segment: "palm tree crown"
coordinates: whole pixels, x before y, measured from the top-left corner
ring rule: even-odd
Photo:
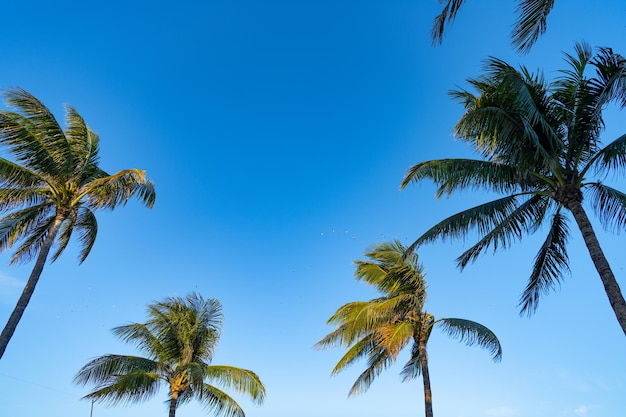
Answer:
[[[404,382],[423,375],[426,416],[432,417],[432,400],[426,348],[432,329],[437,327],[449,335],[469,345],[477,345],[488,350],[496,361],[500,360],[502,352],[499,341],[493,332],[481,324],[468,320],[456,318],[437,318],[425,311],[426,289],[423,270],[415,253],[405,255],[406,249],[399,241],[381,243],[365,253],[368,261],[357,261],[355,276],[376,288],[382,296],[369,301],[348,303],[339,308],[327,322],[338,327],[315,345],[319,348],[344,345],[348,350],[331,372],[335,374],[362,358],[367,358],[368,367],[357,379],[348,393],[354,395],[366,391],[381,372],[396,361],[401,351],[408,345],[412,344],[410,357],[401,372]]]
[[[144,324],[136,323],[114,328],[113,333],[125,341],[135,344],[146,357],[108,354],[91,360],[76,375],[75,382],[82,385],[94,383],[95,389],[83,398],[106,402],[110,405],[144,401],[154,396],[162,385],[169,387],[169,416],[174,417],[177,407],[194,399],[200,401],[207,409],[217,415],[229,417],[245,417],[244,412],[234,399],[211,383],[215,383],[250,396],[257,403],[262,403],[265,396],[265,389],[258,376],[251,371],[230,366],[210,365],[221,331],[223,318],[220,303],[214,299],[203,299],[199,294],[192,294],[185,299],[174,297],[148,306],[149,320]]]
[[[136,196],[146,207],[152,207],[155,200],[154,184],[146,177],[145,171],[134,169],[123,170],[111,175],[99,168],[99,137],[86,124],[82,117],[70,106],[66,107],[66,130],[61,128],[52,114],[41,102],[24,90],[18,88],[6,92],[5,96],[8,104],[18,111],[0,111],[0,145],[4,147],[0,160],[0,213],[9,213],[0,218],[0,253],[19,244],[10,262],[26,262],[36,257],[36,262],[26,286],[0,337],[0,354],[1,358],[33,293],[50,250],[55,247],[51,261],[56,260],[66,248],[73,233],[82,246],[78,261],[83,262],[91,251],[96,238],[97,224],[94,211],[100,209],[113,209]]]
[[[626,305],[617,282],[603,253],[582,203],[586,198],[604,227],[610,231],[626,227],[626,194],[602,183],[601,179],[611,170],[622,171],[626,166],[626,134],[604,146],[599,139],[604,126],[602,114],[608,104],[626,105],[626,60],[608,48],[599,48],[595,54],[586,43],[576,44],[574,55],[565,54],[568,67],[553,83],[547,83],[541,74],[533,74],[525,68],[517,70],[500,60],[492,58],[487,62],[483,77],[468,80],[479,94],[466,91],[454,91],[450,94],[462,103],[466,110],[454,129],[458,138],[470,144],[484,159],[447,159],[422,162],[409,169],[401,186],[431,178],[439,188],[436,196],[449,195],[460,189],[483,189],[505,195],[503,197],[464,211],[440,222],[422,235],[410,248],[438,239],[465,237],[474,230],[480,234],[480,240],[457,259],[461,269],[490,248],[506,247],[526,233],[535,233],[544,223],[548,223],[548,234],[536,257],[530,278],[520,303],[522,313],[531,313],[536,309],[540,296],[554,288],[568,269],[567,243],[570,235],[566,213],[570,212],[580,230],[622,329],[626,332]]]

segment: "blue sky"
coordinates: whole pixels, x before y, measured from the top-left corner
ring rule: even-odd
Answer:
[[[423,416],[422,381],[400,384],[399,367],[388,369],[365,395],[347,399],[347,393],[363,363],[334,378],[329,374],[343,350],[314,351],[313,345],[332,329],[324,321],[343,303],[371,298],[376,294],[353,279],[353,263],[372,244],[395,237],[408,244],[439,219],[485,200],[479,192],[436,201],[431,184],[398,189],[404,172],[412,164],[428,159],[471,155],[462,143],[454,142],[450,131],[463,110],[445,93],[480,73],[481,62],[490,55],[533,68],[543,67],[549,79],[563,66],[561,51],[569,51],[579,39],[626,54],[626,11],[622,0],[557,1],[545,34],[528,56],[516,55],[507,38],[514,16],[514,1],[468,2],[441,47],[432,48],[428,32],[440,5],[434,0],[353,1],[211,0],[204,2],[12,2],[4,5],[0,39],[0,87],[21,86],[37,96],[62,120],[64,103],[71,103],[101,137],[102,167],[109,171],[134,167],[146,169],[158,189],[157,205],[149,211],[134,202],[114,212],[100,212],[98,241],[86,263],[77,266],[75,246],[44,270],[40,284],[0,364],[1,416],[88,417],[91,404],[79,399],[89,391],[71,384],[74,375],[89,359],[107,353],[136,353],[109,333],[113,326],[144,320],[145,305],[168,296],[198,292],[223,304],[226,325],[214,361],[257,371],[268,388],[267,402],[260,408],[240,399],[249,417]],[[543,299],[535,317],[520,319],[516,306],[541,238],[533,235],[505,252],[484,256],[461,273],[453,262],[465,246],[463,242],[435,244],[420,250],[429,285],[428,311],[439,317],[463,317],[486,324],[499,336],[505,352],[501,364],[492,364],[487,353],[434,333],[429,346],[435,414],[456,417],[588,416],[617,417],[626,409],[624,339],[577,231],[573,228],[570,252],[572,273],[557,292]],[[8,316],[33,265],[8,266],[10,253],[0,255],[0,320]],[[166,391],[143,405],[107,408],[96,403],[94,417],[166,416]],[[622,286],[624,282],[623,237],[599,231],[599,238]],[[623,116],[612,109],[607,116],[606,141],[624,133]],[[192,404],[178,410],[180,417],[203,415],[202,410]],[[622,178],[613,183],[626,189]]]

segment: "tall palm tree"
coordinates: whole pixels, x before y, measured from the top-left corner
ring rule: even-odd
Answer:
[[[75,382],[82,385],[95,383],[95,389],[83,398],[115,404],[144,401],[156,394],[163,383],[169,388],[169,417],[174,417],[177,407],[194,399],[200,401],[208,410],[225,417],[245,417],[244,411],[233,398],[209,382],[218,384],[249,396],[257,403],[262,403],[265,396],[265,388],[256,374],[248,370],[230,366],[210,364],[221,332],[223,318],[220,303],[214,299],[203,299],[200,295],[192,294],[186,298],[174,297],[148,306],[148,320],[145,324],[135,323],[114,328],[113,333],[124,341],[134,343],[146,357],[108,354],[89,361],[75,376]]]
[[[532,47],[540,36],[546,31],[547,23],[546,25],[547,18],[552,9],[554,4],[554,0],[517,0],[518,5],[517,10],[518,17],[514,24],[511,34],[512,42],[519,52],[528,52]],[[442,11],[435,19],[431,33],[433,43],[438,44],[442,42],[446,28],[450,26],[456,17],[459,10],[465,2],[465,0],[437,0],[444,5]]]
[[[398,241],[377,245],[365,253],[369,260],[356,262],[356,278],[374,286],[382,295],[370,301],[348,303],[339,308],[327,322],[338,327],[316,344],[317,349],[335,346],[344,346],[349,349],[333,369],[332,374],[336,374],[361,358],[367,358],[368,367],[357,379],[349,391],[349,395],[355,395],[366,391],[381,372],[396,361],[400,352],[411,343],[410,357],[401,372],[404,381],[411,380],[422,374],[426,417],[433,417],[432,397],[428,364],[427,345],[433,328],[437,327],[450,336],[471,345],[477,345],[488,350],[495,361],[500,361],[502,352],[500,344],[494,333],[483,325],[469,320],[456,318],[436,318],[425,310],[426,288],[423,269],[415,253],[410,253],[405,258],[406,248]]]
[[[8,104],[16,108],[17,112],[0,111],[0,145],[4,147],[0,159],[0,213],[9,213],[0,218],[0,253],[20,243],[10,263],[23,262],[36,258],[35,265],[19,300],[0,336],[0,359],[3,354],[27,306],[39,279],[50,250],[56,245],[51,261],[56,260],[66,248],[74,230],[82,247],[79,256],[79,262],[83,262],[90,252],[96,238],[97,222],[93,212],[98,209],[113,209],[119,205],[124,205],[131,197],[136,197],[150,209],[156,198],[153,184],[146,176],[145,171],[136,169],[123,170],[111,175],[99,168],[99,137],[85,123],[82,117],[70,106],[66,107],[66,130],[61,128],[50,111],[40,101],[24,90],[17,88],[6,92],[5,97]]]
[[[605,145],[601,144],[600,135],[604,127],[602,113],[608,104],[614,103],[623,108],[626,104],[626,60],[608,48],[599,48],[595,54],[586,43],[575,45],[575,55],[565,54],[568,65],[552,83],[545,82],[541,73],[532,74],[525,67],[518,70],[493,57],[486,64],[484,76],[468,81],[478,92],[454,91],[450,94],[465,106],[466,111],[454,128],[455,134],[482,155],[483,159],[447,159],[422,162],[409,169],[400,186],[430,178],[438,187],[437,197],[463,189],[481,189],[503,195],[495,200],[464,211],[441,221],[423,234],[409,249],[439,239],[466,237],[471,231],[477,231],[481,239],[457,259],[461,269],[485,251],[507,246],[524,235],[536,232],[544,222],[548,224],[548,233],[535,259],[530,278],[520,302],[521,312],[530,314],[536,309],[541,295],[549,292],[562,280],[564,272],[569,270],[566,247],[570,236],[567,220],[568,211],[573,216],[600,277],[619,324],[626,334],[626,302],[590,222],[583,201],[587,200],[605,229],[618,230],[626,227],[626,194],[601,182],[609,171],[623,172],[626,167],[626,134]]]

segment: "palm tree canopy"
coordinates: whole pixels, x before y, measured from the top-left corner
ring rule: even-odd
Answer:
[[[57,215],[62,222],[56,236],[56,250],[51,257],[54,262],[67,246],[74,231],[81,246],[79,261],[84,262],[96,240],[97,224],[93,211],[101,208],[112,209],[127,202],[134,197],[148,207],[152,207],[155,201],[154,185],[146,176],[145,171],[137,169],[123,170],[110,175],[99,167],[99,136],[90,129],[77,111],[70,106],[66,106],[66,130],[62,129],[51,112],[38,100],[23,89],[16,88],[5,92],[6,102],[17,111],[0,111],[0,143],[6,151],[0,159],[0,213],[7,213],[0,220],[0,252],[10,249],[16,242],[21,242],[12,258],[12,262],[27,262],[37,255]]]
[[[186,298],[172,297],[148,306],[148,321],[144,323],[134,323],[114,328],[113,333],[124,341],[135,344],[145,357],[121,355],[105,355],[89,361],[75,376],[75,383],[82,385],[93,384],[96,388],[83,398],[101,401],[111,405],[145,401],[157,393],[161,385],[166,385],[175,408],[194,399],[200,401],[210,412],[227,417],[245,417],[244,412],[234,399],[213,384],[247,395],[259,405],[265,399],[265,388],[255,373],[245,369],[229,366],[211,364],[215,348],[221,333],[223,318],[220,303],[214,299],[205,299],[197,294],[191,294]]]
[[[331,372],[335,374],[361,359],[366,358],[368,367],[357,379],[348,393],[354,395],[366,391],[377,376],[385,369],[396,361],[401,351],[408,345],[412,344],[411,356],[401,372],[403,379],[408,380],[420,375],[422,371],[422,362],[417,342],[422,339],[426,344],[434,326],[441,328],[445,333],[469,345],[476,345],[487,349],[495,360],[500,360],[502,352],[499,342],[494,333],[484,326],[468,320],[458,319],[437,319],[423,309],[426,299],[426,286],[423,267],[419,264],[417,254],[413,252],[407,253],[407,249],[398,241],[380,243],[364,253],[369,260],[356,261],[355,277],[373,286],[381,293],[380,297],[369,301],[348,303],[339,308],[327,323],[338,327],[316,344],[316,348],[343,346],[347,351]]]
[[[438,186],[437,197],[466,189],[479,189],[503,195],[498,199],[469,209],[445,219],[429,229],[410,246],[410,251],[422,244],[440,239],[467,237],[475,231],[480,236],[478,241],[457,259],[459,266],[464,267],[484,252],[506,247],[547,224],[547,236],[536,257],[529,282],[520,300],[521,312],[530,314],[536,309],[540,296],[555,288],[568,270],[567,243],[570,237],[567,211],[579,213],[583,197],[591,203],[603,226],[609,230],[620,230],[626,226],[626,195],[600,182],[610,170],[622,172],[626,166],[626,135],[622,135],[607,145],[602,144],[600,137],[604,127],[603,110],[611,103],[623,108],[626,103],[626,59],[609,48],[598,48],[595,52],[585,43],[577,43],[574,54],[564,54],[568,67],[551,83],[546,82],[541,72],[533,73],[524,67],[516,69],[499,59],[491,58],[486,62],[483,76],[468,81],[477,93],[466,90],[452,91],[451,96],[460,102],[466,110],[454,129],[457,138],[467,143],[482,156],[483,160],[451,159],[426,161],[409,168],[400,187],[429,178]],[[574,217],[579,226],[584,213]]]
[[[544,34],[547,28],[547,18],[554,5],[554,0],[517,0],[517,18],[513,26],[511,34],[512,44],[516,47],[519,52],[528,52],[536,42],[540,35]],[[451,26],[457,15],[466,0],[438,0],[443,6],[441,13],[435,18],[431,32],[432,39],[434,44],[440,44],[443,40],[444,32]]]

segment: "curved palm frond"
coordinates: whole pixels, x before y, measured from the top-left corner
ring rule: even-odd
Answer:
[[[244,411],[234,399],[216,387],[209,384],[205,384],[195,391],[194,394],[195,398],[200,401],[204,408],[219,417],[245,417]]]
[[[224,387],[249,396],[251,400],[258,404],[262,403],[266,394],[265,388],[257,374],[249,370],[231,366],[219,365],[208,365],[205,370],[206,379],[210,382],[215,382]]]
[[[0,157],[0,185],[4,187],[15,188],[40,188],[44,182],[44,180],[41,176],[25,167],[21,166],[16,163]]]
[[[518,17],[514,25],[511,35],[513,45],[517,48],[519,52],[527,53],[537,41],[540,35],[544,34],[547,26],[546,24],[547,18],[554,5],[554,0],[518,0],[518,7],[517,9]]]
[[[421,359],[419,350],[419,346],[416,342],[412,346],[410,358],[403,367],[400,374],[403,382],[406,382],[414,379],[420,376],[422,373]]]
[[[76,227],[78,234],[78,240],[81,246],[81,249],[79,255],[79,263],[84,262],[91,251],[95,242],[98,229],[97,220],[94,213],[89,209],[85,207],[79,207]]]
[[[470,320],[455,318],[444,318],[436,321],[435,325],[451,337],[455,338],[469,346],[478,346],[485,349],[490,352],[493,360],[497,362],[501,360],[502,354],[502,349],[499,341],[495,334],[489,329],[483,325]]]
[[[505,248],[509,247],[514,240],[518,241],[522,239],[524,233],[532,233],[538,228],[550,203],[549,197],[541,195],[532,195],[530,198],[518,206],[498,224],[494,226],[492,230],[484,234],[480,240],[457,258],[457,265],[462,269],[466,267],[468,263],[474,262],[481,253],[485,252],[492,246],[494,253],[500,247]]]
[[[531,314],[536,310],[541,295],[547,293],[555,288],[562,278],[564,271],[569,271],[567,250],[566,246],[569,235],[566,219],[559,209],[553,216],[550,229],[547,236],[536,257],[530,279],[520,301],[521,314]]]
[[[21,114],[9,112],[4,112],[0,118],[0,142],[8,146],[14,156],[25,166],[37,172],[51,174],[55,176],[64,176],[68,174],[68,167],[67,161],[70,151],[63,131],[53,115],[46,106],[28,92],[20,88],[16,88],[6,91],[5,97],[8,104],[18,109]]]
[[[368,367],[359,375],[350,389],[348,396],[354,396],[367,391],[377,376],[395,361],[395,358],[387,348],[378,344],[374,344],[368,353]]]
[[[147,179],[145,170],[131,169],[129,170],[124,170],[110,176],[96,179],[84,186],[76,200],[86,198],[89,206],[95,209],[104,208],[113,209],[119,205],[124,205],[133,197],[137,197],[141,203],[150,208],[154,205],[156,195],[152,181]]]
[[[613,188],[598,182],[590,184],[586,188],[591,191],[587,194],[590,198],[593,208],[603,227],[608,231],[613,231],[617,230],[618,232],[626,227],[626,194]]]
[[[418,183],[425,179],[430,179],[438,188],[436,195],[438,199],[444,195],[449,196],[454,192],[459,190],[484,188],[497,192],[515,192],[521,190],[516,181],[520,178],[520,171],[512,166],[490,161],[463,159],[443,159],[421,162],[408,169],[400,186],[404,188],[411,182]]]
[[[412,252],[418,247],[425,243],[433,242],[440,239],[444,241],[451,238],[464,238],[469,235],[474,229],[480,234],[485,234],[490,232],[500,224],[504,222],[511,214],[516,212],[520,204],[519,198],[525,194],[514,194],[466,210],[449,217],[439,222],[424,233],[412,244],[406,250]]]
[[[38,188],[0,188],[0,212],[19,209],[23,207],[34,206],[40,205],[47,200],[46,189]]]
[[[65,220],[63,220],[59,229],[57,237],[57,244],[56,249],[52,255],[50,259],[51,263],[56,261],[63,252],[69,243],[71,237],[77,222],[77,214],[76,210],[72,210]]]
[[[437,0],[441,3],[445,3],[445,4],[440,14],[434,19],[433,26],[431,30],[431,36],[433,44],[442,44],[444,33],[447,27],[451,25],[455,19],[458,11],[465,1],[466,0]]]
[[[589,169],[593,167],[597,170],[598,175],[602,175],[610,171],[614,171],[618,173],[623,173],[626,168],[626,134],[619,137],[615,140],[607,145],[602,149],[597,152],[593,159],[591,159],[587,167],[582,171],[583,175]]]

